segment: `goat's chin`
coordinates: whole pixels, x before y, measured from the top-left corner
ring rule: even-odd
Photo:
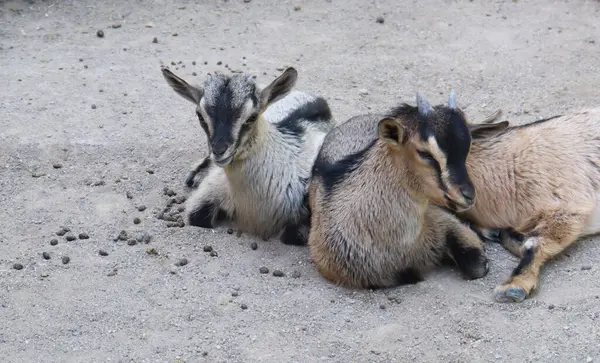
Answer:
[[[229,165],[233,160],[234,155],[233,153],[229,156],[224,158],[218,159],[215,158],[213,154],[212,158],[213,160],[219,167],[223,167]]]
[[[446,198],[445,201],[445,207],[455,213],[462,213],[472,208],[474,204],[475,203],[469,204],[465,204],[461,202],[459,202]]]

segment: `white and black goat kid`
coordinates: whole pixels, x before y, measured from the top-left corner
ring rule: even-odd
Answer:
[[[202,87],[192,86],[164,67],[162,72],[169,85],[179,94],[196,105],[196,112],[201,126],[206,133],[210,155],[195,165],[185,181],[189,186],[198,186],[186,203],[188,225],[209,228],[230,224],[239,233],[248,233],[266,240],[279,234],[282,243],[300,245],[306,243],[310,217],[307,205],[307,190],[313,164],[325,136],[333,128],[333,121],[328,104],[323,98],[292,90],[298,77],[295,68],[288,68],[268,86],[261,89],[250,75],[240,74],[230,76],[221,74],[209,75]],[[202,170],[205,177],[198,181],[196,176]]]

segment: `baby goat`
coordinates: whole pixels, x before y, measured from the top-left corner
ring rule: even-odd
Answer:
[[[454,168],[448,164],[449,156],[444,150],[438,150],[433,141],[428,150],[441,176],[440,188],[448,190],[472,182],[476,191],[476,198],[463,198],[459,195],[448,193],[446,200],[440,200],[441,204],[453,209],[477,228],[488,228],[501,229],[501,243],[511,251],[516,252],[522,259],[506,282],[495,289],[495,299],[500,302],[521,302],[538,287],[540,270],[544,263],[560,253],[580,237],[600,233],[600,192],[600,109],[589,109],[562,116],[556,116],[529,124],[509,127],[507,121],[485,129],[471,130],[473,143],[469,153],[467,140],[463,140],[461,145],[455,145],[457,150],[462,150],[462,160],[466,159],[467,176],[462,172],[459,178],[445,178],[445,174],[453,175]],[[448,107],[459,112],[454,92],[450,93]],[[428,114],[433,118],[439,111],[430,107]],[[450,128],[448,137],[456,138],[455,128]]]
[[[179,94],[196,105],[196,113],[207,136],[210,155],[195,166],[186,179],[187,185],[194,185],[197,173],[206,168],[206,175],[188,200],[186,207],[188,224],[205,228],[210,228],[231,223],[238,231],[256,235],[266,240],[281,233],[280,238],[284,244],[306,244],[309,219],[309,212],[307,208],[307,190],[313,164],[325,136],[333,126],[333,120],[328,104],[323,98],[292,90],[297,78],[297,70],[289,68],[269,85],[261,89],[255,83],[251,76],[241,74],[229,76],[219,74],[207,77],[203,88],[190,85],[164,67],[162,72],[169,85]]]
[[[380,288],[420,282],[424,272],[445,260],[453,260],[467,279],[481,278],[489,271],[483,243],[473,231],[461,223],[456,216],[430,203],[430,199],[438,199],[444,195],[438,188],[440,175],[435,168],[431,156],[424,151],[433,140],[449,135],[460,135],[460,140],[446,139],[438,144],[450,164],[459,168],[466,157],[464,150],[454,148],[456,144],[468,150],[469,133],[462,114],[441,105],[435,113],[428,113],[419,94],[417,98],[418,107],[403,105],[392,110],[389,115],[366,115],[354,117],[332,130],[326,137],[314,166],[309,193],[309,202],[311,210],[311,228],[309,236],[309,245],[312,258],[321,274],[332,282],[349,287],[366,288]],[[459,192],[465,197],[474,196],[472,184],[466,183]],[[457,128],[451,132],[448,127]]]

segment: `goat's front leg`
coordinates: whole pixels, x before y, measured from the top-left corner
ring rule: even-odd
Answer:
[[[228,184],[223,170],[219,168],[213,168],[210,172],[188,199],[186,203],[187,219],[187,224],[193,226],[205,228],[215,228],[233,220],[234,210],[231,200]]]
[[[188,173],[186,177],[185,182],[186,186],[193,188],[198,187],[199,183],[196,179],[197,174],[206,169],[212,165],[212,161],[209,155],[194,164],[191,169]]]
[[[525,238],[520,251],[521,259],[518,265],[513,271],[511,277],[503,284],[495,288],[494,295],[496,302],[521,302],[531,294],[538,286],[541,267],[549,260],[559,254],[579,237],[583,231],[586,218],[584,214],[560,213],[552,213],[541,220],[537,227],[531,232],[525,234]]]
[[[466,279],[476,279],[484,277],[489,272],[488,261],[486,256],[484,244],[475,232],[466,226],[457,221],[456,226],[446,233],[446,245],[448,249],[448,255],[456,264]]]

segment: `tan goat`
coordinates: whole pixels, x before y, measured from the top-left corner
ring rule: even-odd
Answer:
[[[468,153],[469,133],[461,112],[440,106],[435,114],[424,115],[428,105],[418,96],[419,107],[403,105],[391,111],[389,118],[384,115],[367,115],[354,117],[332,130],[326,137],[314,167],[309,192],[309,202],[311,210],[311,230],[309,234],[309,245],[312,258],[321,274],[328,280],[348,287],[367,288],[379,288],[422,281],[424,272],[445,260],[454,261],[465,277],[469,279],[481,278],[488,272],[488,265],[483,243],[474,232],[460,222],[457,217],[428,201],[444,197],[438,186],[438,174],[432,164],[430,156],[422,151],[431,140],[431,136],[452,134],[446,129],[448,119],[458,118],[457,125],[467,141],[466,148]],[[453,144],[439,144],[447,147],[447,155],[464,154],[456,159],[457,164],[464,163],[465,152],[452,150]],[[473,187],[465,184],[461,190],[465,196],[473,193]]]
[[[488,228],[501,229],[501,242],[510,250],[517,253],[522,259],[506,282],[495,289],[495,300],[502,302],[521,302],[538,287],[540,270],[544,263],[560,253],[578,238],[599,233],[600,229],[599,187],[600,183],[600,109],[589,109],[562,116],[556,116],[525,125],[509,127],[506,122],[472,132],[472,145],[466,159],[467,177],[456,179],[444,177],[454,173],[454,167],[447,164],[449,154],[436,148],[436,143],[432,142],[428,151],[439,166],[442,175],[440,188],[456,190],[466,183],[473,182],[477,198],[465,198],[456,193],[447,193],[445,198],[438,199],[438,203],[454,210],[477,228]],[[448,107],[457,110],[455,95],[451,92]],[[462,145],[455,145],[459,149],[465,150]],[[432,109],[432,116],[438,112]],[[453,133],[456,128],[448,128]]]

